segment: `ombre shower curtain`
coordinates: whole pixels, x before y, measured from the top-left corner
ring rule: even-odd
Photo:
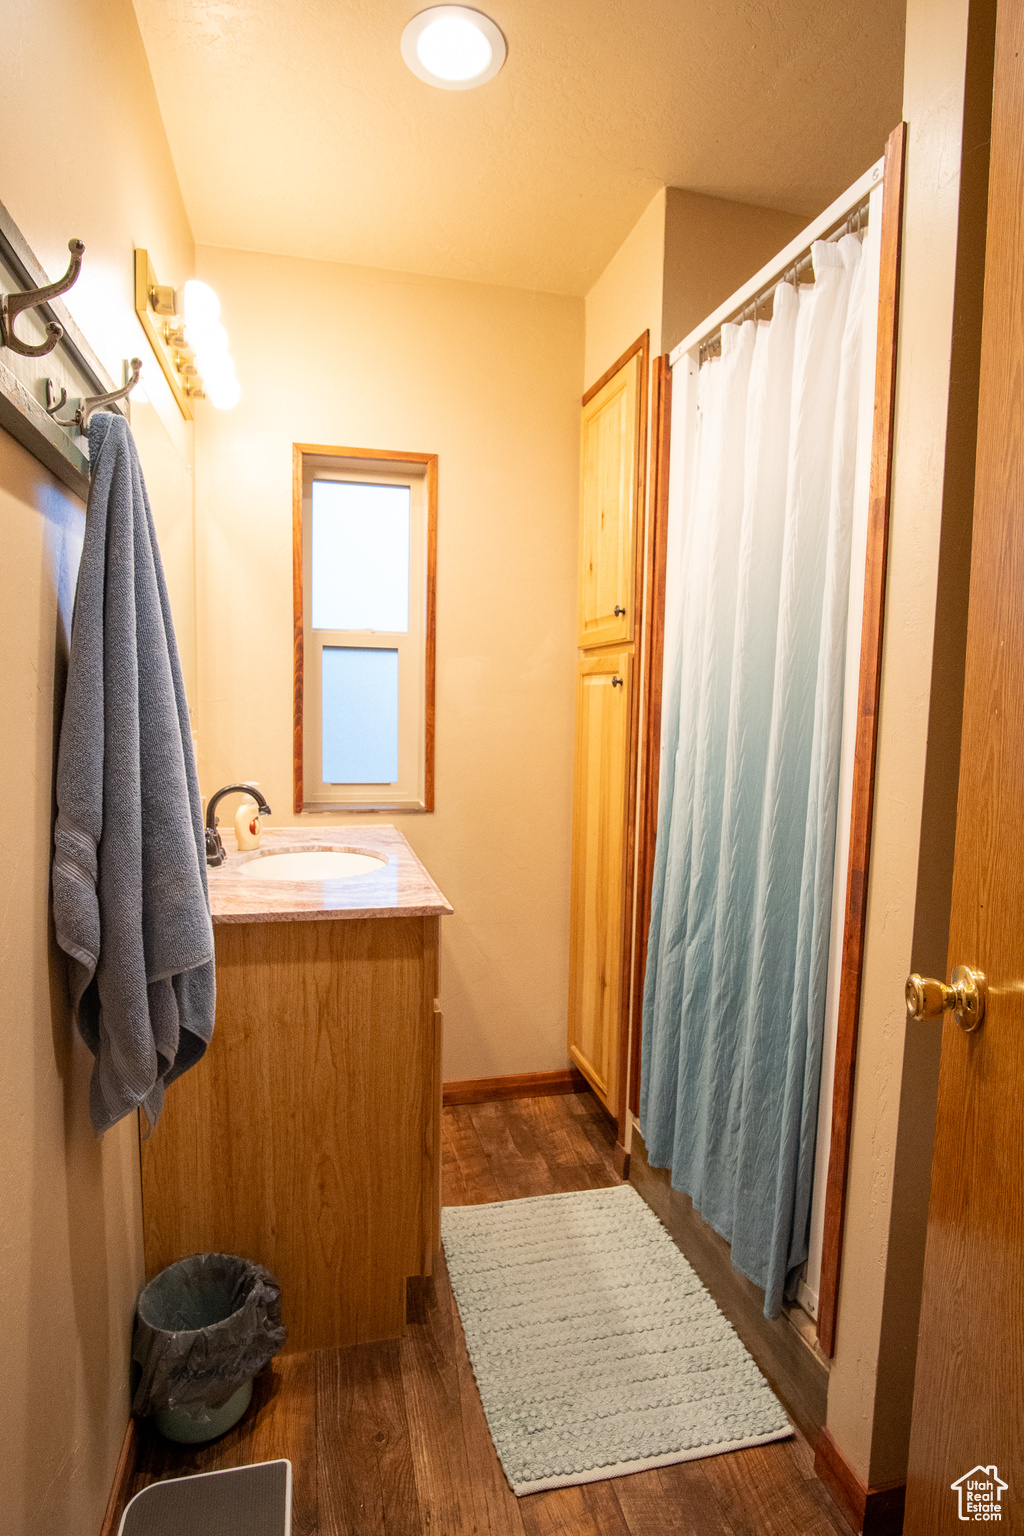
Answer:
[[[670,1168],[672,1183],[731,1244],[733,1264],[765,1291],[765,1315],[775,1317],[807,1253],[831,918],[865,282],[860,240],[849,235],[812,246],[814,285],[776,287],[771,322],[723,326],[721,355],[700,367],[697,383],[697,426],[671,627],[674,638],[664,673],[659,816],[643,1012],[640,1122],[651,1164]]]

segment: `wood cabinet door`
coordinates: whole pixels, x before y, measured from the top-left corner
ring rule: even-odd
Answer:
[[[636,596],[636,541],[642,467],[642,391],[647,352],[642,344],[595,393],[584,398],[581,437],[581,504],[578,644],[582,648],[625,643],[633,640]]]
[[[627,652],[606,652],[580,659],[577,681],[571,908],[569,1055],[613,1114],[617,1113],[620,1026],[625,997],[623,977],[628,781],[632,656]]]
[[[1024,334],[1024,0],[998,0],[977,448],[960,773],[948,963],[982,971],[987,979],[987,1008],[979,1027],[966,1033],[948,1011],[944,1019],[906,1508],[906,1536],[951,1536],[966,1522],[998,1523],[1005,1531],[1024,1532],[1024,812],[1024,437],[1021,412]],[[948,600],[961,603],[966,595],[960,583]]]

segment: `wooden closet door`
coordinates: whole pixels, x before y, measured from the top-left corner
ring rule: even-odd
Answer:
[[[617,1113],[619,1038],[624,998],[623,965],[624,955],[627,819],[632,660],[628,651],[612,651],[584,657],[579,662],[577,683],[572,870],[569,1049],[571,1058],[612,1113]]]
[[[636,538],[640,502],[642,414],[642,368],[646,368],[646,346],[625,359],[610,376],[584,398],[581,439],[581,509],[578,646],[583,649],[633,640],[636,596]]]

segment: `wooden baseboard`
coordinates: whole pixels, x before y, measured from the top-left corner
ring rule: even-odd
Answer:
[[[815,1472],[855,1528],[866,1536],[899,1536],[903,1529],[906,1482],[902,1481],[872,1487],[862,1483],[848,1463],[827,1429],[822,1429],[815,1446]]]
[[[589,1086],[582,1074],[573,1067],[561,1070],[481,1079],[445,1082],[443,1086],[443,1102],[445,1106],[472,1104],[524,1097],[568,1095],[588,1091]]]
[[[99,1536],[116,1536],[120,1521],[136,1469],[139,1445],[138,1436],[138,1421],[133,1417],[129,1417]]]
[[[618,1176],[624,1180],[628,1180],[631,1158],[625,1147],[620,1141],[616,1140],[612,1150],[613,1165]]]
[[[825,1424],[829,1373],[827,1363],[817,1355],[785,1315],[770,1321],[763,1316],[764,1293],[731,1265],[730,1245],[695,1212],[689,1197],[671,1188],[668,1170],[650,1167],[642,1135],[634,1128],[631,1149],[629,1180],[658,1216],[756,1362],[792,1420],[812,1446]]]

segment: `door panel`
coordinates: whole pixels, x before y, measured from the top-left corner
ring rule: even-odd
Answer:
[[[978,1468],[974,1481],[988,1482],[1004,1530],[1024,1531],[1024,817],[1024,443],[1021,408],[1024,367],[1024,92],[1024,0],[999,0],[997,24],[975,502],[958,814],[948,963],[981,969],[988,979],[987,1013],[979,1029],[965,1034],[949,1012],[945,1016],[908,1483],[907,1536],[948,1536],[964,1524],[954,1483]]]
[[[612,1112],[616,1114],[620,1024],[624,1000],[623,971],[625,865],[632,656],[626,651],[581,658],[577,675],[576,748],[573,827],[569,1045],[571,1057]]]
[[[581,511],[578,645],[582,648],[628,642],[633,638],[636,558],[636,537],[641,421],[641,367],[646,358],[646,349],[634,353],[583,408],[581,440]]]

